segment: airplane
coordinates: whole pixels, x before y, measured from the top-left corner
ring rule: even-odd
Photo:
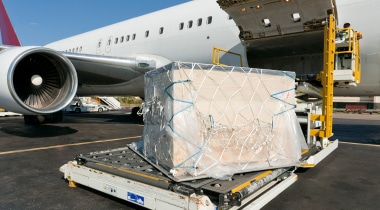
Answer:
[[[313,52],[311,56],[303,56],[299,54],[286,56],[286,60],[291,62],[284,62],[283,55],[271,58],[261,58],[250,53],[251,48],[245,44],[241,38],[241,29],[236,24],[233,18],[221,9],[221,3],[238,2],[238,1],[195,0],[97,29],[48,44],[44,46],[21,46],[9,18],[2,0],[0,0],[0,26],[3,45],[0,46],[0,107],[22,114],[27,117],[34,116],[53,116],[69,104],[75,95],[87,96],[96,95],[119,96],[137,96],[144,97],[144,74],[149,71],[160,67],[175,61],[211,63],[213,46],[217,46],[243,56],[241,65],[234,57],[223,56],[223,61],[229,65],[239,65],[260,68],[270,68],[282,70],[292,70],[302,74],[318,73],[322,68],[322,59]],[[377,12],[380,6],[375,0],[324,0],[337,12],[340,26],[347,21],[365,36],[361,43],[362,71],[362,83],[356,87],[335,90],[335,95],[352,96],[371,96],[380,95],[379,57],[380,49],[378,34],[380,29],[367,23],[378,18]],[[286,0],[280,0],[281,5],[304,2],[312,6],[305,6],[309,10],[314,10],[312,1]],[[282,50],[289,52],[300,46],[287,43]],[[307,62],[314,64],[311,68],[300,68],[300,63]],[[282,40],[274,38],[272,46]],[[318,8],[323,11],[322,16],[326,14],[325,8]],[[301,40],[307,44],[309,40]],[[263,42],[269,46],[271,42]]]

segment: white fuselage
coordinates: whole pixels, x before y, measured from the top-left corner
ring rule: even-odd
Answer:
[[[121,57],[136,57],[142,54],[156,55],[164,57],[172,61],[182,61],[211,63],[212,49],[215,46],[230,50],[231,49],[236,53],[244,54],[244,49],[238,37],[239,31],[233,20],[229,19],[227,14],[220,8],[216,1],[210,0],[204,1],[192,1],[176,6],[128,20],[98,29],[46,45],[46,47],[61,51]],[[192,27],[188,26],[192,23]]]
[[[354,29],[363,33],[363,38],[360,42],[361,66],[362,71],[361,74],[361,82],[358,86],[347,89],[335,89],[334,95],[349,96],[380,96],[380,26],[375,22],[380,19],[380,2],[377,0],[336,0],[338,11],[339,28],[343,28],[343,23],[349,22]]]
[[[161,56],[171,61],[183,61],[207,63],[211,63],[212,55],[212,50],[214,46],[229,50],[244,55],[243,64],[246,65],[245,50],[238,36],[240,31],[233,20],[229,19],[227,14],[219,7],[215,0],[199,0],[189,2],[142,16],[111,25],[46,45],[48,47],[60,51],[120,57],[136,57],[140,55],[154,55]],[[362,75],[361,84],[356,87],[335,90],[335,95],[351,96],[356,95],[380,95],[380,27],[372,23],[379,18],[380,5],[377,0],[336,0],[338,12],[339,27],[343,26],[344,22],[350,22],[352,28],[363,33],[363,38],[361,42],[361,53]],[[227,63],[231,65],[238,65],[238,63]],[[188,26],[192,20],[192,27]],[[203,21],[200,25],[198,21]]]

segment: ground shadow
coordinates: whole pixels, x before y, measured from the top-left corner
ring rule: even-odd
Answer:
[[[78,130],[73,129],[69,127],[65,127],[49,125],[23,125],[21,126],[10,126],[1,128],[2,131],[10,135],[29,138],[37,138],[52,137],[68,135],[78,132]]]

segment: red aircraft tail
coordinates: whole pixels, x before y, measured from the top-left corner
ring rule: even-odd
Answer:
[[[21,46],[21,44],[13,27],[8,16],[7,12],[5,8],[2,0],[0,0],[0,27],[2,42],[3,45],[20,46]]]

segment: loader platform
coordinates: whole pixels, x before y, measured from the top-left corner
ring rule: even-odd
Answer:
[[[64,178],[68,180],[70,185],[80,184],[142,206],[151,209],[160,209],[165,206],[168,209],[216,209],[238,209],[249,206],[259,209],[297,180],[297,175],[293,174],[294,167],[276,169],[254,172],[237,174],[227,180],[221,180],[212,178],[202,177],[195,179],[187,176],[186,181],[178,181],[150,162],[133,149],[129,147],[114,149],[78,155],[75,160],[68,163],[61,167],[60,171],[64,173]]]

